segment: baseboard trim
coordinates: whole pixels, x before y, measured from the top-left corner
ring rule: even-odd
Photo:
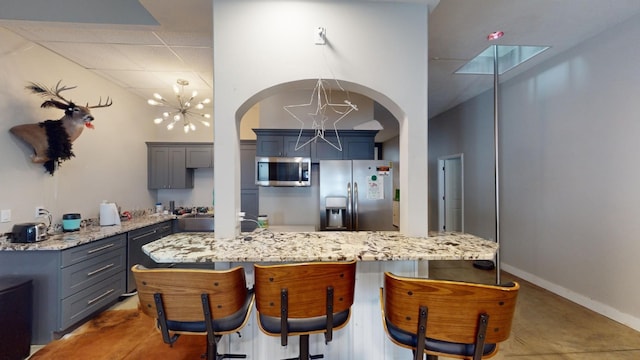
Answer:
[[[571,290],[548,281],[537,276],[502,262],[501,264],[502,270],[521,278],[545,289],[553,293],[578,304],[604,316],[631,328],[640,332],[640,318],[638,318],[622,312],[610,306],[594,300]]]

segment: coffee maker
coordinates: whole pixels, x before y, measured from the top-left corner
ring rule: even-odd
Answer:
[[[326,197],[325,202],[327,225],[326,230],[346,230],[346,221],[347,201],[347,197]]]

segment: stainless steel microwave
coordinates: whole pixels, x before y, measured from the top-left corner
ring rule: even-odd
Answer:
[[[256,185],[263,186],[295,186],[299,187],[311,185],[311,162],[310,158],[302,157],[256,157],[256,181]]]

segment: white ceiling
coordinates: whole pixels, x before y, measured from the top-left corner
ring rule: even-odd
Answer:
[[[23,0],[19,1],[0,0],[0,25],[71,60],[146,99],[155,92],[165,95],[178,78],[190,81],[189,89],[211,98],[213,89],[212,16],[212,0],[110,0],[83,0],[84,8],[99,9],[88,14],[77,6],[74,0]],[[429,112],[432,117],[492,87],[493,77],[484,75],[453,75],[454,71],[490,45],[486,39],[487,34],[496,30],[503,30],[506,35],[495,43],[509,45],[547,45],[552,47],[541,55],[501,76],[501,80],[506,80],[640,12],[639,0],[416,0],[435,7],[429,17]]]

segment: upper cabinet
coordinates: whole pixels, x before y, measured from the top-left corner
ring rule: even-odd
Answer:
[[[161,142],[147,142],[148,154],[148,189],[180,189],[193,188],[193,168],[213,167],[213,143],[183,143]]]
[[[311,157],[311,151],[309,146],[301,146],[311,139],[311,134],[304,134],[300,135],[300,130],[259,129],[253,129],[257,135],[256,146],[256,156],[275,157]]]
[[[202,144],[198,144],[191,144],[187,145],[185,149],[186,153],[186,168],[213,168],[213,143]]]
[[[375,137],[377,130],[338,130],[338,137],[334,131],[326,131],[324,139],[317,138],[309,142],[316,133],[312,130],[303,130],[301,134],[299,129],[252,129],[257,134],[256,147],[256,156],[283,157],[310,157],[313,163],[323,160],[363,160],[374,159]],[[308,144],[300,146],[308,142]]]

